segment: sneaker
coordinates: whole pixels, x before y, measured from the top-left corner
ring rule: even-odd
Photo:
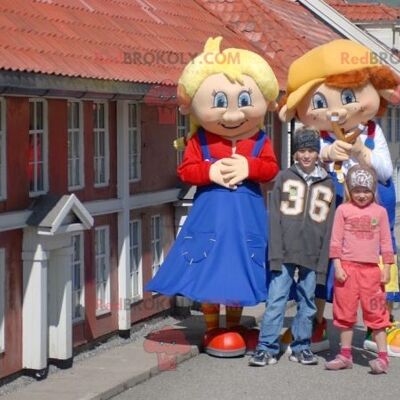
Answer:
[[[330,349],[330,345],[326,330],[327,330],[327,322],[325,318],[324,318],[322,322],[318,323],[316,319],[314,319],[313,326],[313,331],[311,341],[311,345],[310,347],[312,352],[317,353],[326,350]]]
[[[325,362],[325,367],[328,371],[329,370],[352,369],[353,365],[352,359],[342,356],[344,355],[338,354],[334,359],[326,363]]]
[[[370,361],[369,363],[371,370],[372,373],[374,374],[378,374],[387,373],[388,369],[388,363],[384,360],[381,358],[379,357],[375,359]]]
[[[289,360],[295,362],[301,363],[303,365],[314,365],[318,364],[318,360],[316,356],[308,349],[306,349],[299,352],[294,352],[289,356]]]
[[[249,359],[249,366],[261,366],[272,365],[277,363],[277,359],[276,356],[271,354],[264,350],[257,350],[253,356]]]

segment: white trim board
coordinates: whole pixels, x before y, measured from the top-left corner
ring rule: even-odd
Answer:
[[[135,209],[155,206],[178,201],[178,196],[180,192],[180,188],[175,188],[162,191],[139,194],[129,197],[129,209]],[[92,217],[94,216],[110,214],[121,212],[123,209],[123,203],[121,199],[112,198],[112,199],[92,201],[83,203],[84,208],[89,212]],[[26,222],[33,211],[27,210],[22,210],[16,212],[0,213],[0,232],[5,231],[23,228],[27,226]]]
[[[26,222],[32,213],[32,210],[23,210],[21,211],[1,213],[0,216],[0,231],[6,231],[10,230],[19,229],[26,227]]]
[[[177,188],[173,188],[175,189],[170,189],[162,191],[139,194],[130,197],[129,204],[129,209],[135,209],[149,207],[177,201],[179,193],[180,193],[181,189]]]

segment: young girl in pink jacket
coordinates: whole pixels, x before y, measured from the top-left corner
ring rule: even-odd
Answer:
[[[335,275],[333,311],[334,325],[340,329],[341,345],[341,350],[335,359],[326,363],[326,369],[333,370],[353,368],[351,349],[353,333],[353,326],[357,320],[357,310],[360,301],[364,323],[372,329],[378,349],[378,357],[370,362],[370,366],[373,373],[386,373],[388,369],[388,359],[385,328],[390,325],[389,314],[386,306],[384,286],[390,279],[390,265],[394,259],[388,218],[386,210],[375,202],[376,180],[375,171],[369,167],[356,165],[348,171],[346,182],[351,201],[338,206],[335,216],[330,246],[330,258],[334,259]],[[380,254],[383,258],[384,268],[381,272],[378,265]]]

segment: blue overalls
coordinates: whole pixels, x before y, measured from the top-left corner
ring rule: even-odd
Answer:
[[[259,184],[246,179],[236,190],[231,190],[216,184],[198,187],[191,210],[175,242],[158,272],[145,288],[148,291],[158,292],[165,295],[182,295],[198,302],[221,304],[236,306],[250,306],[266,300],[268,275],[266,266],[267,236],[267,212]],[[204,131],[200,128],[197,133],[201,144],[203,160],[217,161],[211,158]],[[260,131],[252,152],[252,157],[258,157],[267,139],[266,132]]]

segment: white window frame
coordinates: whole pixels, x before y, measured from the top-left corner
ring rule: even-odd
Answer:
[[[5,293],[6,286],[5,281],[6,277],[5,254],[5,249],[0,247],[0,353],[3,353],[5,350],[5,302],[6,298]]]
[[[129,225],[130,245],[129,247],[130,251],[130,278],[131,300],[132,303],[141,300],[143,297],[143,285],[142,262],[142,242],[141,238],[142,234],[142,224],[140,219],[132,219]],[[136,223],[138,243],[133,244],[133,230]],[[136,264],[136,269],[134,269],[134,254],[135,248],[137,248],[138,260]],[[137,294],[134,290],[135,284],[135,280],[137,283]]]
[[[95,105],[104,105],[104,128],[96,127],[95,122],[93,125],[93,151],[94,157],[93,161],[94,169],[94,188],[109,186],[110,168],[110,160],[109,137],[109,123],[108,119],[109,113],[109,105],[107,101],[94,101],[93,104],[93,108],[92,112],[97,114],[96,115],[92,115],[96,121],[98,127],[99,125],[99,120],[100,114],[98,111],[98,107],[95,112]],[[96,143],[100,140],[98,135],[104,131],[104,155],[102,156],[96,155]],[[96,164],[100,161],[103,156],[104,158],[104,181],[98,180],[100,175],[97,171]],[[98,148],[101,146],[97,146]]]
[[[0,127],[0,201],[7,199],[7,169],[6,146],[6,102],[4,98],[0,98],[0,118],[1,122]]]
[[[72,322],[74,323],[79,322],[85,319],[85,286],[84,273],[85,269],[84,258],[84,236],[83,232],[75,234],[71,237],[72,242],[73,250],[75,250],[74,241],[75,237],[79,242],[80,250],[80,258],[76,261],[74,251],[71,256],[72,290]],[[75,265],[80,265],[79,270],[80,279],[81,287],[76,291],[74,287],[75,277]],[[75,315],[75,308],[78,304],[80,306],[81,314],[78,316]],[[79,292],[79,302],[75,303],[76,293]]]
[[[128,125],[129,148],[129,182],[136,182],[141,180],[141,137],[140,114],[140,104],[136,102],[128,102],[128,111],[127,116],[128,120],[127,127]],[[130,110],[131,105],[136,107],[136,124],[131,126]],[[134,139],[136,139],[136,149],[133,148]],[[136,169],[136,175],[133,173]]]
[[[179,139],[186,136],[190,129],[189,117],[188,115],[184,115],[180,113],[179,109],[177,109],[176,116],[176,128],[177,126],[176,138]],[[176,154],[177,156],[177,164],[178,166],[182,163],[184,154],[184,150],[177,150]]]
[[[110,241],[109,226],[105,225],[103,226],[95,227],[95,271],[96,293],[96,317],[111,312],[111,306],[110,302],[111,297],[110,274]],[[103,257],[104,259],[106,271],[106,276],[107,276],[105,281],[98,282],[99,267],[98,263]],[[100,254],[97,243],[99,232],[104,232],[104,248]],[[98,297],[99,286],[104,284],[104,300]]]
[[[34,121],[33,125],[35,129],[29,129],[29,135],[43,135],[42,138],[43,153],[42,157],[43,167],[43,190],[37,190],[37,178],[35,179],[36,170],[34,167],[34,185],[36,190],[29,190],[29,197],[35,197],[44,194],[48,192],[48,106],[46,100],[42,99],[30,98],[29,103],[34,103]],[[36,106],[37,103],[42,103],[43,107],[43,129],[36,129],[36,119],[37,119]]]
[[[67,164],[68,172],[68,190],[73,191],[81,189],[84,187],[84,138],[83,131],[84,121],[83,110],[83,106],[82,101],[68,100],[67,106],[69,111],[70,109],[73,110],[73,108],[68,107],[68,105],[78,104],[79,116],[78,122],[79,126],[74,128],[69,127],[69,123],[70,119],[68,113],[68,166]],[[73,165],[76,163],[76,159],[79,166],[79,172],[78,176],[79,182],[72,182],[76,174],[73,166],[71,169],[73,170],[71,178],[70,173],[70,161]],[[74,149],[75,141],[73,134],[78,136],[78,155],[74,154],[71,158],[70,149]],[[72,138],[73,143],[69,144]],[[74,121],[74,116],[72,116],[72,121]]]
[[[155,276],[161,265],[164,259],[163,242],[163,231],[162,218],[160,214],[156,214],[151,216],[151,243],[152,265],[152,276]],[[160,229],[159,228],[160,237],[155,237],[156,230],[155,229],[155,221],[159,219],[159,223]],[[160,252],[159,256],[157,253],[157,246],[159,246]]]

